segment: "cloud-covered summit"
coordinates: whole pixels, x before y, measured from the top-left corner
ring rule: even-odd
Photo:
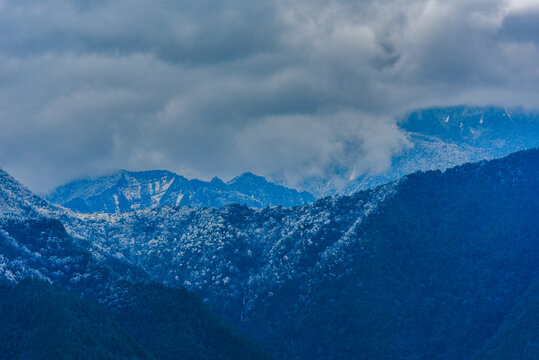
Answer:
[[[290,185],[334,168],[347,169],[343,176],[383,170],[392,158],[410,144],[395,124],[395,115],[410,109],[432,105],[481,104],[535,106],[539,88],[539,40],[537,28],[539,8],[532,0],[409,0],[357,1],[335,0],[260,1],[78,0],[0,0],[0,165],[35,190],[44,191],[70,178],[107,172],[116,168],[145,169],[166,168],[190,177],[210,178],[217,175],[226,179],[248,170],[286,180]]]

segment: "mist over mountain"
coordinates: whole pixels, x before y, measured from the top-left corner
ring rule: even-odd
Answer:
[[[388,168],[379,173],[368,172],[357,176],[358,170],[346,167],[344,163],[336,161],[332,169],[324,175],[308,178],[296,184],[302,192],[277,185],[251,173],[245,173],[226,183],[215,177],[209,182],[194,179],[190,180],[171,172],[158,170],[134,172],[120,171],[108,176],[74,181],[59,187],[47,196],[48,201],[81,212],[123,212],[165,205],[173,205],[203,207],[217,207],[232,203],[237,203],[258,208],[266,206],[290,206],[301,205],[314,200],[313,194],[317,197],[339,194],[351,194],[359,190],[371,189],[417,171],[442,170],[465,163],[502,157],[516,151],[539,147],[539,113],[513,108],[458,106],[454,107],[422,109],[401,117],[398,128],[410,139],[410,146],[397,156],[392,158]],[[280,183],[286,183],[281,178]]]
[[[396,180],[415,171],[442,170],[469,162],[498,158],[516,151],[539,147],[539,113],[518,108],[484,107],[458,106],[454,107],[436,107],[414,111],[399,118],[399,127],[409,138],[411,146],[392,158],[389,168],[377,173],[368,172],[357,176],[352,168],[336,167],[333,172],[329,172],[323,177],[309,179],[298,187],[319,196],[338,193],[351,194],[359,190],[370,189],[382,184]]]

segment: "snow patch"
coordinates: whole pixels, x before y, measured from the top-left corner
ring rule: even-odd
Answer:
[[[113,195],[116,211],[116,212],[120,212],[119,207],[119,202],[118,195],[116,194]]]
[[[158,206],[159,205],[162,198],[171,185],[174,181],[176,179],[172,178],[170,181],[166,182],[164,184],[160,183],[162,182],[156,181],[153,188],[154,191],[152,196],[151,194],[152,203],[152,207]],[[149,186],[151,190],[152,188],[152,184],[150,182]]]
[[[176,200],[176,203],[175,203],[177,207],[179,205],[184,196],[184,194],[179,194]]]

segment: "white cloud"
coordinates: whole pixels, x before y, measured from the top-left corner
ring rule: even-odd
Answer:
[[[291,184],[339,168],[343,176],[380,171],[408,144],[395,125],[394,116],[408,109],[432,105],[485,104],[536,106],[539,89],[537,15],[535,1],[475,0],[396,0],[351,2],[343,0],[252,1],[242,0],[127,1],[0,0],[0,165],[40,192],[73,177],[109,171],[116,168],[167,168],[191,176],[210,178],[215,175],[227,178],[246,170],[287,179]]]
[[[539,3],[535,0],[508,0],[506,6],[507,11],[510,12],[520,12],[532,10],[532,11],[537,10],[539,10]]]

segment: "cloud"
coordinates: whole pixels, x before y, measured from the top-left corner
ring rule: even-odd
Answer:
[[[407,110],[424,106],[461,104],[535,107],[539,88],[537,21],[539,11],[534,1],[486,0],[437,1],[433,0],[332,1],[162,0],[92,0],[0,0],[0,165],[37,191],[45,191],[73,177],[103,173],[118,168],[140,169],[167,168],[191,177],[209,178],[215,175],[228,178],[248,170],[297,184],[306,178],[336,173],[344,179],[367,172],[378,172],[389,166],[391,158],[409,145],[393,119]]]

